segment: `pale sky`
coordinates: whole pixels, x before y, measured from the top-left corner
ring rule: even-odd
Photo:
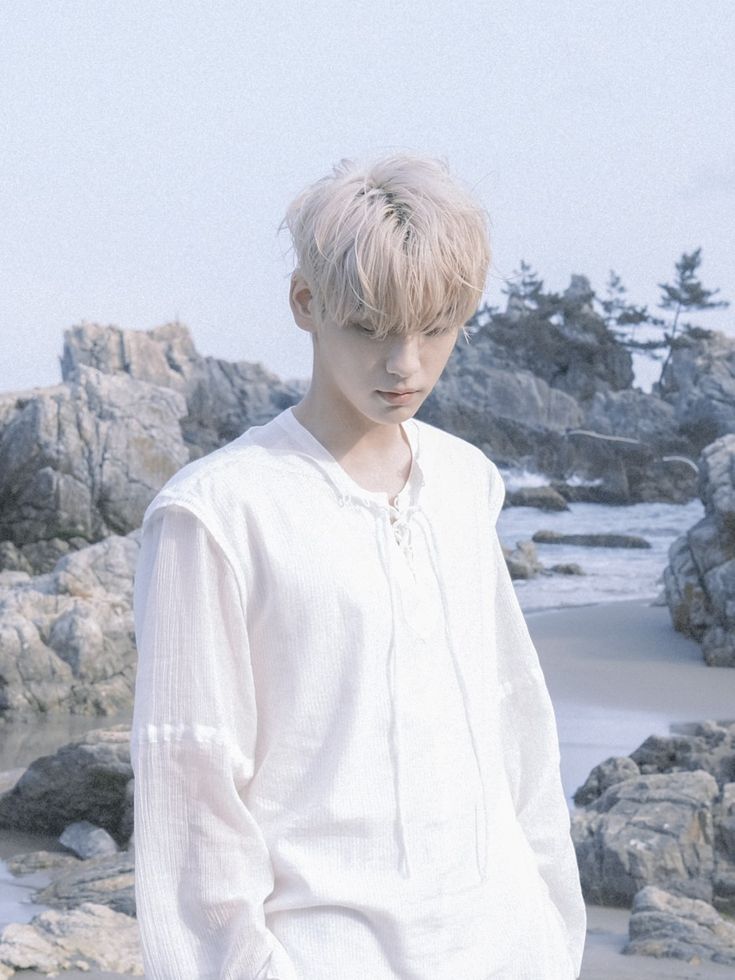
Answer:
[[[260,362],[285,377],[309,375],[310,339],[292,324],[286,296],[291,263],[286,233],[276,233],[287,204],[303,185],[327,173],[338,159],[406,149],[445,157],[456,174],[474,189],[491,215],[494,256],[488,299],[505,305],[500,288],[525,258],[553,290],[565,289],[572,272],[585,273],[601,294],[611,267],[620,273],[633,301],[656,306],[659,282],[671,279],[680,254],[702,245],[704,283],[734,303],[730,309],[701,316],[700,323],[735,333],[735,4],[729,0],[502,0],[350,0],[349,4],[318,0],[168,0],[1,0],[0,10],[0,391],[57,383],[63,330],[84,320],[142,330],[177,318],[189,327],[200,353]]]

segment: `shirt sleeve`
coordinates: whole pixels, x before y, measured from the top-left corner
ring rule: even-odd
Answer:
[[[579,870],[570,830],[571,822],[560,773],[560,754],[555,715],[543,672],[509,573],[496,529],[492,537],[498,571],[495,604],[496,640],[501,694],[500,709],[503,756],[518,820],[535,855],[539,871],[548,888],[549,896],[566,927],[568,950],[577,978],[580,974],[586,933],[586,911],[580,883]],[[496,514],[501,508],[491,498],[491,507]]]
[[[155,980],[297,980],[291,958],[266,925],[263,904],[274,885],[273,869],[263,835],[246,805],[244,792],[253,774],[257,715],[243,595],[231,563],[198,516],[186,508],[170,503],[154,511],[144,524],[134,586],[134,610],[138,660],[131,739],[131,759],[135,776],[134,815],[135,889],[137,914],[146,978]]]

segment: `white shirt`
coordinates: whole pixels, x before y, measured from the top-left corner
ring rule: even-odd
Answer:
[[[469,443],[413,418],[402,426],[414,454],[409,479],[392,509],[387,495],[363,490],[289,410],[175,473],[147,508],[135,584],[135,624],[139,656],[131,744],[135,781],[136,901],[146,975],[151,980],[565,980],[579,976],[587,919],[560,775],[557,727],[545,680],[511,582],[495,528],[506,490],[496,465]]]

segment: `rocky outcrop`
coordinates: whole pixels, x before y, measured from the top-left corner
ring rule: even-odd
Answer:
[[[258,363],[229,361],[201,355],[197,352],[187,327],[177,322],[163,325],[148,331],[126,330],[113,326],[83,324],[65,331],[61,367],[64,380],[73,381],[85,364],[109,375],[122,375],[179,393],[185,401],[186,411],[181,419],[181,430],[191,459],[207,453],[235,438],[251,426],[265,423],[285,408],[299,400],[303,388],[297,383],[285,382]]]
[[[82,365],[74,381],[21,394],[5,394],[0,399],[3,423],[0,433],[0,545],[3,567],[31,572],[48,571],[61,555],[112,534],[126,534],[140,525],[145,508],[159,487],[189,459],[178,422],[187,409],[181,394],[137,380],[106,375]]]
[[[593,309],[592,302],[593,293],[588,278],[573,274],[569,287],[558,301],[544,311],[534,309],[532,304],[509,302],[507,311],[493,318],[489,332],[492,345],[492,363],[526,369],[555,389],[565,392],[576,400],[584,402],[600,390],[619,390],[631,387],[634,378],[631,355],[616,339]]]
[[[710,902],[720,913],[735,914],[735,723],[704,722],[690,727],[690,732],[667,737],[653,736],[628,757],[609,759],[593,770],[582,788],[575,793],[575,801],[585,807],[572,813],[572,829],[584,895],[590,902],[629,906],[639,889],[653,884],[673,894]]]
[[[469,347],[458,345],[440,380],[419,410],[417,417],[462,437],[484,449],[498,463],[534,462],[542,471],[553,470],[564,440],[566,428],[580,425],[583,417],[580,407],[572,397],[564,392],[550,387],[545,381],[525,369],[497,367],[488,357],[481,335],[477,335]]]
[[[685,502],[696,494],[696,470],[691,443],[679,429],[674,407],[659,398],[631,388],[633,378],[630,355],[591,308],[589,283],[582,277],[576,277],[551,314],[529,308],[516,295],[509,298],[508,309],[474,330],[469,343],[460,340],[439,382],[419,410],[418,417],[469,440],[500,464],[524,467],[544,474],[556,485],[576,481],[593,487],[586,497],[580,487],[576,498],[623,504],[651,500]]]
[[[136,919],[100,904],[85,902],[78,907],[67,911],[48,910],[36,916],[27,924],[12,923],[4,927],[0,935],[0,977],[12,977],[16,970],[32,969],[49,976],[55,976],[61,971],[75,969],[86,972],[92,969],[136,976],[144,976],[138,926]]]
[[[654,886],[647,886],[635,894],[629,926],[629,941],[621,951],[625,954],[634,954],[677,959],[696,964],[710,962],[735,966],[735,923],[726,920],[707,902],[675,895]]]
[[[662,377],[653,389],[653,393],[672,406],[680,431],[698,451],[724,435],[735,432],[735,339],[718,331],[695,329],[678,338]]]
[[[596,904],[629,906],[638,890],[646,884],[656,883],[680,894],[712,900],[714,864],[714,833],[712,809],[718,790],[716,782],[708,773],[698,771],[690,773],[661,774],[628,778],[611,786],[581,814],[575,815],[573,835],[585,897]]]
[[[52,572],[33,577],[21,572],[0,572],[0,717],[14,717],[37,713],[67,712],[76,714],[111,715],[129,709],[132,703],[136,658],[132,597],[133,575],[139,549],[139,530],[124,537],[115,535],[61,558]]]
[[[735,666],[735,521],[735,435],[729,434],[718,439],[703,450],[699,463],[699,492],[705,507],[705,517],[673,542],[669,550],[669,564],[663,573],[667,601],[675,629],[701,642],[705,663],[714,666]]]
[[[33,894],[36,903],[60,909],[75,908],[88,901],[104,905],[118,912],[131,916],[136,914],[134,878],[134,851],[131,847],[116,853],[81,859],[65,855],[70,860],[66,866],[58,866],[52,873],[52,880],[49,885],[39,889]],[[15,862],[11,869],[16,874],[15,868],[23,867],[21,862]]]

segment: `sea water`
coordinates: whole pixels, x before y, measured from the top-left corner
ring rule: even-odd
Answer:
[[[576,563],[582,568],[583,575],[541,574],[527,580],[514,580],[516,592],[524,612],[550,608],[629,599],[657,599],[663,590],[663,572],[668,563],[668,550],[673,541],[704,516],[704,506],[698,498],[685,504],[643,503],[617,506],[593,503],[570,503],[567,511],[553,512],[531,507],[506,507],[499,514],[497,529],[501,544],[514,549],[518,542],[530,540],[535,532],[542,529],[563,533],[610,533],[636,535],[650,542],[651,548],[616,548],[535,543],[538,559],[546,567],[559,563]],[[537,485],[547,481],[535,475],[501,470],[508,492],[522,485]]]

